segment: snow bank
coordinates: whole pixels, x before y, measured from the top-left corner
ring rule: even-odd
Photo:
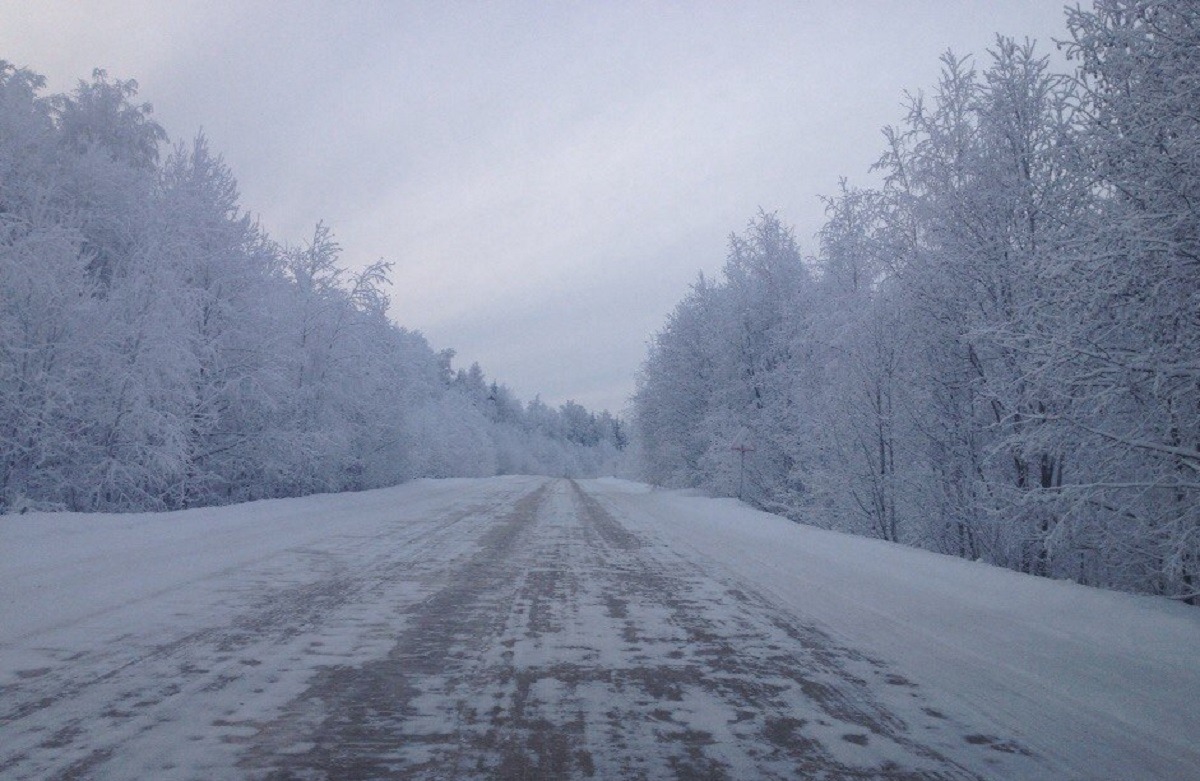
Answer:
[[[847,644],[897,665],[922,686],[938,688],[970,716],[1003,725],[1060,767],[1066,777],[1107,779],[1151,777],[1200,779],[1200,610],[1165,599],[1111,592],[1031,576],[900,545],[817,529],[749,508],[733,499],[708,499],[616,480],[591,481],[587,489],[602,499],[630,525],[722,567],[733,578],[742,579],[799,615],[808,617]]]

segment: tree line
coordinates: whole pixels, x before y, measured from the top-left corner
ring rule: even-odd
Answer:
[[[775,214],[761,213],[731,243],[721,279],[699,278],[653,340],[639,378],[634,417],[644,473],[653,482],[734,495],[739,477],[739,444],[756,448],[745,460],[747,497],[760,506],[805,521],[1052,577],[1200,602],[1200,114],[1200,6],[1189,0],[1098,0],[1091,9],[1067,9],[1063,49],[1074,71],[1056,74],[1033,44],[1000,37],[980,63],[947,53],[935,88],[907,97],[902,121],[885,130],[878,188],[842,187],[829,199],[815,257],[803,257],[790,230]]]
[[[0,60],[0,512],[47,509],[99,511],[158,510],[390,485],[415,477],[481,476],[517,472],[588,476],[608,467],[625,443],[620,420],[569,403],[555,410],[537,399],[524,406],[505,386],[486,380],[478,366],[455,371],[450,350],[434,351],[420,333],[395,325],[388,317],[388,264],[381,261],[355,272],[339,264],[340,249],[329,227],[319,223],[310,238],[296,245],[274,242],[241,206],[234,176],[202,135],[172,146],[148,105],[137,102],[137,83],[111,79],[101,70],[68,94],[44,95],[44,78]]]

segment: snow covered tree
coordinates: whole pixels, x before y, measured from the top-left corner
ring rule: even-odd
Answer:
[[[233,174],[201,135],[158,160],[165,134],[136,99],[136,82],[111,80],[100,70],[70,94],[42,98],[43,78],[0,61],[0,512],[36,507],[94,510],[161,509],[387,485],[417,476],[488,475],[504,468],[572,475],[595,474],[609,466],[615,449],[602,434],[619,426],[574,404],[560,410],[534,404],[528,409],[475,366],[456,384],[449,351],[435,352],[420,334],[398,327],[388,317],[388,264],[381,261],[355,271],[342,266],[332,232],[320,223],[306,246],[280,248],[242,211]]]
[[[635,403],[641,447],[651,477],[667,484],[703,486],[727,495],[736,494],[740,481],[740,459],[733,446],[755,447],[754,456],[747,461],[748,482],[759,502],[782,509],[806,490],[803,473],[806,384],[813,382],[809,365],[791,358],[803,352],[806,317],[802,303],[810,277],[790,230],[773,214],[760,213],[743,235],[732,235],[722,283],[711,283],[701,277],[655,339],[641,373]]]
[[[904,292],[905,320],[915,343],[921,344],[918,382],[929,400],[920,425],[929,437],[931,465],[941,484],[943,518],[955,528],[950,537],[972,553],[1009,566],[1049,574],[1048,554],[1062,514],[1054,507],[1063,479],[1064,453],[1050,427],[1063,402],[1033,340],[1057,332],[1064,257],[1075,244],[1078,220],[1090,207],[1091,195],[1086,179],[1080,175],[1073,139],[1070,81],[1048,72],[1047,63],[1031,46],[1000,38],[991,54],[991,65],[981,76],[952,55],[945,55],[943,77],[931,102],[914,98],[904,128],[891,133],[892,146],[880,165],[889,174],[889,191],[900,224],[918,229],[896,231],[913,242],[901,252],[896,274]]]
[[[1076,74],[1056,75],[1031,44],[998,37],[981,71],[947,53],[940,82],[930,96],[911,96],[903,123],[886,131],[888,147],[878,166],[887,179],[877,192],[848,189],[826,202],[828,218],[811,274],[781,275],[758,224],[733,242],[723,282],[696,285],[653,340],[639,380],[634,420],[647,478],[730,494],[734,461],[725,447],[743,437],[761,449],[751,462],[752,501],[815,522],[987,561],[1032,573],[1200,601],[1200,281],[1200,121],[1200,6],[1181,0],[1098,0],[1091,10],[1070,9],[1067,54],[1080,64]]]
[[[699,485],[700,461],[708,446],[709,433],[705,425],[716,382],[715,353],[722,341],[716,323],[716,288],[702,275],[667,319],[666,326],[651,339],[648,355],[640,370],[634,402],[637,432],[645,476],[653,482],[678,487]]]
[[[1099,452],[1091,484],[1073,493],[1092,514],[1109,520],[1103,568],[1116,576],[1118,585],[1151,583],[1154,590],[1200,603],[1200,342],[1200,123],[1195,112],[1200,99],[1200,6],[1180,0],[1098,0],[1092,10],[1073,9],[1067,14],[1071,37],[1066,51],[1080,63],[1081,112],[1086,119],[1083,136],[1088,161],[1105,198],[1090,222],[1078,275],[1089,281],[1088,295],[1078,308],[1078,326],[1066,333],[1058,346],[1061,361],[1086,413],[1068,420],[1078,440]],[[1115,555],[1118,546],[1135,554]]]
[[[815,326],[810,338],[821,353],[824,382],[814,412],[821,424],[812,429],[821,454],[810,477],[833,526],[890,540],[912,541],[919,530],[908,526],[919,510],[904,505],[911,497],[913,484],[928,477],[920,468],[924,454],[916,440],[908,394],[913,378],[908,374],[912,361],[899,317],[896,280],[891,272],[895,264],[886,203],[880,193],[849,188],[843,181],[840,195],[826,200],[827,221],[821,232]]]

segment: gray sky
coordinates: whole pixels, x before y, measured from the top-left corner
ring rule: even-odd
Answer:
[[[728,234],[742,229],[759,207],[781,213],[809,253],[823,217],[818,195],[833,193],[839,176],[869,184],[868,168],[882,150],[881,127],[900,120],[903,93],[933,86],[941,51],[982,55],[996,33],[1037,39],[1049,54],[1053,38],[1066,37],[1061,3],[1054,0],[797,0],[793,2],[166,2],[0,2],[0,57],[48,76],[50,91],[65,91],[100,66],[117,78],[135,78],[173,140],[187,139],[202,127],[239,179],[243,203],[277,240],[298,243],[323,219],[336,231],[346,265],[359,266],[382,257],[395,262],[392,316],[401,324],[422,331],[436,348],[454,347],[461,367],[478,360],[488,375],[508,384],[522,397],[622,410],[650,337],[701,270],[712,274],[723,264]]]

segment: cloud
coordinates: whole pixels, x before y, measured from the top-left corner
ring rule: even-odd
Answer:
[[[51,89],[62,90],[100,64],[120,78],[136,77],[173,137],[186,138],[202,127],[241,181],[244,203],[277,239],[301,242],[319,219],[331,224],[353,266],[384,257],[396,263],[393,315],[525,395],[622,407],[648,338],[701,269],[711,274],[722,265],[727,235],[742,228],[758,207],[780,211],[809,250],[822,216],[817,194],[833,192],[841,174],[861,183],[882,147],[880,128],[901,117],[902,91],[932,85],[943,49],[982,53],[996,30],[1047,39],[1063,30],[1061,9],[1042,0],[863,2],[633,3],[46,2],[0,7],[0,55],[51,76]]]

